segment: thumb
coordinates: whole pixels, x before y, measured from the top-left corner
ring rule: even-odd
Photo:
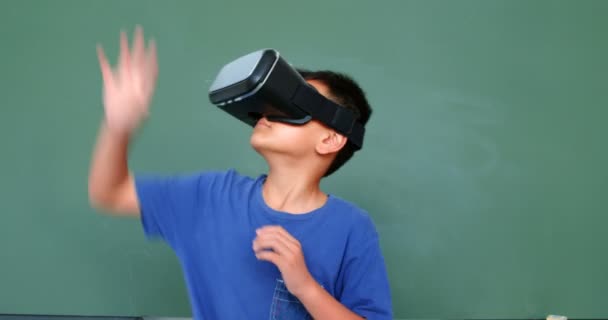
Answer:
[[[112,79],[112,71],[103,49],[101,45],[97,43],[97,53],[101,71],[104,83],[109,83]]]

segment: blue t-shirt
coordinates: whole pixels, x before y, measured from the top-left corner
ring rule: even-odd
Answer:
[[[262,194],[262,186],[266,176],[262,175],[255,179],[241,175],[233,170],[219,172],[207,172],[169,177],[137,176],[135,181],[145,233],[149,238],[160,237],[174,250],[182,266],[195,319],[311,319],[302,304],[286,290],[278,268],[270,262],[257,260],[252,247],[256,229],[268,225],[280,225],[300,242],[308,270],[317,282],[334,297],[353,312],[369,319],[393,319],[389,286],[383,257],[379,246],[378,235],[370,218],[364,211],[330,194],[323,207],[305,214],[291,214],[274,210],[265,203]]]

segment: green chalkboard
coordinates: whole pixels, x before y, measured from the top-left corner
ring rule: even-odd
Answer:
[[[343,169],[323,183],[325,190],[358,203],[370,212],[378,228],[390,275],[396,317],[403,318],[542,318],[551,312],[575,318],[608,318],[608,129],[608,1],[242,1],[2,0],[0,8],[0,314],[42,314],[190,316],[190,309],[178,261],[164,243],[146,242],[138,220],[101,216],[89,206],[87,194],[88,164],[102,114],[101,83],[95,48],[99,41],[113,60],[117,57],[119,31],[140,24],[158,41],[160,68],[159,81],[149,121],[139,133],[131,151],[130,166],[135,170],[170,174],[193,170],[234,168],[253,176],[265,170],[265,163],[248,145],[250,130],[208,103],[207,90],[220,65],[245,53],[265,47],[277,48],[291,63],[313,69],[328,68],[349,73],[365,87],[375,111],[368,128],[365,148]]]

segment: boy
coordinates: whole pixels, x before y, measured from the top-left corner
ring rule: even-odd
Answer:
[[[195,319],[392,319],[389,285],[375,227],[367,213],[350,203],[321,191],[319,185],[322,178],[332,173],[352,156],[353,150],[344,136],[316,121],[297,126],[261,118],[253,130],[250,140],[253,147],[268,163],[269,173],[255,178],[243,177],[235,171],[211,171],[171,177],[134,176],[126,166],[129,139],[145,117],[153,93],[158,72],[154,42],[145,47],[142,28],[137,27],[132,51],[125,34],[121,32],[121,47],[118,67],[113,71],[100,47],[98,52],[104,87],[104,103],[105,115],[93,155],[89,178],[89,194],[92,205],[107,212],[140,217],[147,237],[161,237],[174,250],[183,268]],[[303,77],[323,95],[356,112],[361,123],[367,122],[371,112],[363,91],[349,77],[331,72],[302,72]]]

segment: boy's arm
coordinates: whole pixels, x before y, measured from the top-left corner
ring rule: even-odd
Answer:
[[[93,207],[112,213],[126,215],[138,216],[140,211],[133,178],[128,169],[127,160],[129,134],[115,131],[109,128],[105,122],[102,123],[93,154],[88,183],[89,199]]]
[[[392,309],[389,284],[383,257],[379,246],[378,235],[371,220],[368,218],[357,225],[348,244],[344,260],[343,281],[338,286],[339,301],[334,298],[314,280],[307,268],[300,242],[280,226],[265,226],[256,231],[257,235],[253,243],[253,250],[258,259],[268,261],[276,265],[280,271],[288,291],[299,299],[310,314],[316,319],[362,319],[362,317],[374,319],[392,319]]]
[[[89,175],[88,188],[90,201],[93,206],[108,212],[138,216],[140,211],[133,175],[129,172],[127,159],[129,138],[146,116],[155,86],[158,70],[155,46],[153,40],[148,48],[144,47],[143,30],[137,26],[132,50],[130,50],[125,32],[121,32],[119,65],[113,71],[102,49],[98,46],[98,55],[103,81],[103,97],[105,118],[101,126],[96,145],[93,153]]]
[[[360,320],[364,318],[352,312],[333,297],[322,287],[317,283],[313,281],[308,292],[303,293],[298,296],[299,299],[313,318],[317,320],[330,319],[342,319],[346,320],[355,319]]]
[[[279,268],[286,286],[289,291],[300,300],[310,315],[315,319],[321,320],[326,319],[365,319],[353,312],[333,297],[322,287],[316,282],[309,272],[306,266],[301,246],[298,240],[289,234],[285,229],[280,226],[266,226],[256,230],[257,236],[253,244],[253,249],[258,259],[271,262]]]

